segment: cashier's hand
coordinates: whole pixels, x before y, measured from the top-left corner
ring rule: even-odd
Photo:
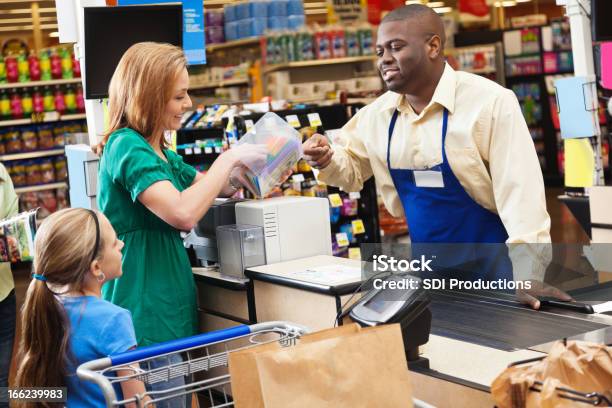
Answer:
[[[322,169],[328,166],[331,161],[334,152],[331,147],[327,138],[320,134],[315,134],[303,143],[304,158],[310,166],[318,169]]]
[[[567,293],[555,287],[540,281],[530,280],[531,285],[531,289],[527,290],[517,290],[516,295],[518,299],[521,303],[528,304],[533,309],[538,310],[540,307],[539,297],[552,297],[564,301],[573,301],[574,299]]]

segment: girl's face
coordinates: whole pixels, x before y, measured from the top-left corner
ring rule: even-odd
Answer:
[[[105,276],[107,281],[120,277],[122,274],[122,267],[121,263],[122,255],[121,251],[124,245],[123,241],[119,240],[112,226],[105,215],[99,212],[97,214],[99,220],[101,233],[104,242],[104,246],[101,250],[100,267]]]
[[[173,87],[171,99],[167,104],[164,114],[164,124],[165,130],[178,130],[181,126],[181,120],[184,112],[188,109],[192,107],[192,102],[187,92],[189,85],[189,78],[187,70],[183,69],[179,75],[178,78]]]

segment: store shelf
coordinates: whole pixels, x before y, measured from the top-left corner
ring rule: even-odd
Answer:
[[[19,88],[33,87],[42,86],[50,86],[57,85],[72,84],[81,83],[81,78],[74,78],[72,79],[65,79],[42,81],[27,82],[21,83],[22,82],[12,83],[6,83],[0,84],[0,90],[4,89]]]
[[[243,79],[234,79],[226,80],[204,84],[191,86],[190,90],[206,89],[223,87],[247,84],[249,83],[248,77]]]
[[[467,72],[475,74],[490,74],[497,73],[497,69],[492,67],[486,67],[488,68],[474,69],[465,69],[465,72]]]
[[[523,54],[510,56],[506,55],[505,56],[506,59],[526,58],[535,57],[540,57],[542,53],[543,52],[539,51],[537,52],[527,53]]]
[[[26,125],[41,123],[77,120],[86,119],[86,114],[82,113],[78,114],[69,114],[60,116],[59,114],[55,115],[49,115],[49,111],[42,120],[35,120],[28,118],[3,121],[0,121],[0,127]]]
[[[524,74],[510,75],[506,76],[506,79],[530,79],[537,78],[537,77],[545,75],[543,72],[539,72],[541,73]]]
[[[362,56],[358,57],[337,58],[329,59],[323,59],[304,61],[292,62],[283,64],[279,64],[269,65],[264,67],[264,73],[267,73],[275,71],[297,68],[309,67],[326,65],[339,64],[347,64],[352,63],[373,61],[376,60],[376,56]]]
[[[248,38],[216,44],[211,44],[206,46],[206,50],[209,52],[214,52],[219,50],[226,49],[248,45],[258,44],[260,40],[260,37],[251,37]]]
[[[67,188],[68,186],[66,182],[59,182],[57,183],[52,183],[40,185],[32,186],[21,187],[15,188],[15,192],[18,194],[22,193],[39,191],[46,190],[63,188]]]
[[[0,161],[5,162],[3,161],[21,160],[52,156],[65,154],[65,150],[62,148],[60,149],[46,150],[23,153],[10,154],[0,155]]]

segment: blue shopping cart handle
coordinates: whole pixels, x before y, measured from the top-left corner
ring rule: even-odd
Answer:
[[[122,365],[148,358],[159,356],[166,354],[185,350],[196,347],[246,335],[251,333],[250,327],[247,324],[234,327],[215,331],[189,337],[165,342],[150,346],[139,348],[112,356],[109,356],[113,366],[118,365]]]

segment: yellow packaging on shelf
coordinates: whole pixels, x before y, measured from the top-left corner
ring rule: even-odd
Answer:
[[[594,170],[595,166],[594,157],[594,153],[589,139],[564,139],[565,165],[565,186],[570,187],[589,187],[593,186]]]
[[[365,228],[362,220],[361,219],[357,219],[352,221],[352,230],[354,235],[362,234],[365,233]]]
[[[341,207],[342,205],[342,200],[339,194],[330,194],[328,197],[329,200],[332,207]]]

